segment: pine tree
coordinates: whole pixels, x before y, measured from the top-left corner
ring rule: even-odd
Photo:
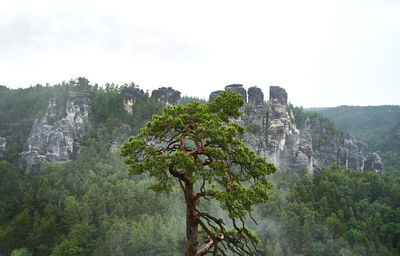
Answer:
[[[212,249],[216,255],[227,255],[227,250],[237,255],[252,255],[259,240],[257,236],[245,226],[245,216],[251,212],[255,204],[264,202],[269,198],[268,190],[273,186],[265,177],[276,171],[276,167],[271,163],[266,162],[265,158],[258,156],[244,144],[240,138],[244,132],[244,128],[231,121],[241,115],[240,109],[244,102],[241,96],[231,91],[226,91],[211,103],[205,104],[194,102],[185,106],[179,105],[166,107],[161,115],[155,115],[136,137],[130,139],[121,149],[121,154],[126,157],[125,163],[130,166],[130,175],[146,174],[157,179],[157,183],[150,188],[159,192],[171,192],[176,182],[180,184],[186,203],[186,256],[203,255]],[[229,231],[224,220],[202,210],[199,206],[199,200],[214,200],[218,202],[223,210],[227,211],[233,228]],[[199,226],[206,235],[202,245],[199,240]]]

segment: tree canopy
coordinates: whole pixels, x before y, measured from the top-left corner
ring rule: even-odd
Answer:
[[[35,86],[23,89],[9,89],[0,86],[0,136],[7,139],[7,147],[0,160],[0,255],[69,255],[121,256],[125,255],[162,256],[180,256],[185,250],[185,205],[178,181],[170,194],[158,193],[147,189],[156,179],[140,175],[128,176],[128,166],[124,164],[118,152],[109,151],[113,141],[127,139],[127,134],[120,133],[119,127],[125,123],[132,127],[131,134],[135,136],[154,114],[161,114],[165,105],[159,105],[146,93],[139,95],[132,106],[132,115],[120,107],[122,98],[115,94],[126,86],[136,86],[132,84],[119,86],[93,86],[86,91],[86,79],[77,79],[54,86]],[[372,172],[348,171],[343,167],[333,166],[322,170],[320,174],[311,176],[282,169],[267,178],[275,184],[267,202],[254,207],[252,214],[258,225],[250,221],[246,223],[261,239],[256,248],[263,251],[260,255],[276,256],[303,255],[400,255],[400,176],[393,177],[394,173],[400,173],[398,155],[400,149],[397,131],[398,122],[393,126],[379,128],[379,132],[365,141],[373,152],[377,150],[385,162],[384,149],[392,164],[393,172],[389,173],[388,165],[385,161],[386,174],[377,174]],[[65,107],[65,92],[78,89],[90,94],[92,111],[88,123],[88,132],[79,140],[80,152],[74,160],[65,163],[53,162],[42,163],[40,173],[26,172],[26,167],[19,156],[35,119],[43,117],[50,95],[57,95],[56,103],[61,117]],[[219,210],[219,200],[206,201],[203,197],[197,206],[202,206],[200,210],[221,218],[227,213]],[[209,243],[209,254],[213,252],[210,241],[201,238],[200,249]],[[111,107],[104,106],[105,102],[118,105]],[[201,183],[197,182],[195,189],[201,188]],[[227,227],[233,228],[228,220]],[[304,114],[300,111],[294,114]]]
[[[186,255],[203,255],[212,249],[215,255],[227,255],[227,250],[237,255],[252,254],[256,248],[258,237],[245,226],[245,218],[252,211],[255,204],[264,203],[269,197],[268,191],[273,186],[265,177],[276,171],[276,167],[259,156],[244,144],[241,138],[245,129],[231,120],[241,116],[240,109],[244,103],[241,96],[231,91],[225,91],[211,103],[205,104],[194,102],[185,106],[179,105],[166,107],[161,115],[154,115],[152,119],[141,131],[136,137],[130,139],[121,149],[121,154],[126,157],[125,161],[130,167],[130,174],[134,175],[145,174],[155,178],[156,182],[150,187],[156,191],[170,193],[174,187],[175,183],[179,183],[185,198],[186,206]],[[207,211],[201,202],[208,202],[204,200],[216,200],[222,209],[227,212],[231,224]],[[199,225],[205,238],[202,245],[199,241]]]

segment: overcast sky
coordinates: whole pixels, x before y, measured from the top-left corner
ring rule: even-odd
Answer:
[[[154,1],[72,1],[36,1],[0,0],[0,84],[13,88],[27,87],[37,84],[55,84],[82,76],[100,85],[110,82],[121,84],[133,82],[145,90],[152,90],[162,86],[171,86],[186,95],[195,96],[206,99],[212,91],[223,89],[226,84],[241,83],[247,88],[255,85],[262,88],[267,98],[269,85],[279,85],[287,90],[290,102],[297,106],[312,107],[347,105],[367,105],[400,104],[400,1],[393,0],[327,1],[320,0],[230,1],[215,0],[211,1],[168,0]]]

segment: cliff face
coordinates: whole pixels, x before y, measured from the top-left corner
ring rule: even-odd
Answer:
[[[144,94],[143,90],[137,89],[139,88],[130,87],[126,87],[121,91],[121,95],[123,99],[123,104],[125,109],[128,113],[132,114],[132,107],[135,102],[136,102],[136,98]]]
[[[4,156],[3,155],[3,152],[6,150],[7,142],[5,138],[0,137],[0,157]]]
[[[372,170],[378,173],[383,173],[384,171],[382,161],[379,155],[375,153],[369,153],[367,145],[357,140],[349,134],[339,131],[333,131],[324,121],[317,117],[306,117],[299,121],[299,129],[302,134],[306,134],[311,138],[312,152],[312,164],[308,169],[309,172],[318,172],[321,168],[335,163],[344,166],[348,169],[353,170],[359,169],[364,170]]]
[[[296,172],[305,171],[311,174],[319,172],[321,168],[334,164],[342,165],[351,170],[359,169],[364,170],[372,170],[379,173],[384,172],[383,164],[379,155],[375,153],[369,153],[366,145],[356,140],[350,135],[330,127],[328,123],[317,116],[308,116],[296,121],[288,105],[288,97],[286,91],[282,88],[271,85],[268,108],[263,108],[263,95],[260,89],[255,87],[249,88],[248,93],[249,97],[248,102],[244,109],[244,114],[238,122],[247,129],[244,139],[247,144],[257,153],[265,157],[270,161],[274,163],[281,169],[288,169]],[[243,95],[247,95],[241,92],[243,88],[235,88],[235,90]]]
[[[178,91],[173,89],[170,87],[162,87],[160,88],[152,91],[151,97],[158,101],[162,102],[167,105],[175,105],[179,104],[180,100],[180,96],[181,92]]]
[[[267,158],[281,168],[289,168],[290,170],[299,171],[303,168],[309,170],[312,168],[313,158],[313,152],[310,134],[301,132],[296,126],[296,123],[292,113],[288,107],[288,99],[285,89],[271,85],[270,92],[269,105],[266,114],[266,126],[263,136],[265,136],[266,146],[264,153]]]
[[[79,151],[78,139],[85,134],[85,125],[84,120],[86,120],[90,111],[89,96],[83,93],[69,92],[65,97],[65,114],[60,117],[59,108],[56,101],[57,99],[56,95],[51,96],[49,100],[48,106],[44,115],[40,120],[35,120],[30,134],[24,146],[24,151],[20,154],[27,160],[27,169],[32,170],[38,168],[43,161],[59,161],[63,162],[71,160]]]
[[[271,86],[268,107],[264,102],[264,95],[261,89],[254,87],[245,90],[242,85],[234,84],[225,87],[225,90],[232,90],[241,94],[246,103],[242,110],[244,114],[237,122],[246,128],[247,132],[244,136],[245,141],[256,153],[265,157],[282,169],[287,168],[296,172],[306,171],[312,174],[329,165],[337,163],[349,169],[373,170],[381,174],[384,170],[380,156],[375,153],[369,153],[366,145],[356,140],[350,135],[332,128],[327,121],[315,115],[306,115],[300,120],[295,120],[294,116],[288,105],[288,95],[283,88]],[[88,119],[90,110],[89,94],[70,92],[63,96],[63,102],[56,102],[60,95],[54,95],[50,97],[47,109],[42,118],[35,121],[29,137],[24,146],[24,151],[20,154],[27,160],[27,169],[36,170],[43,161],[59,161],[64,162],[73,159],[79,152],[78,140],[85,134],[86,129],[84,121]],[[161,102],[172,105],[178,104],[180,97],[180,92],[166,87],[153,91],[152,97]],[[129,112],[136,100],[144,92],[136,88],[131,87],[121,90],[124,106]],[[113,136],[110,149],[113,151],[118,149],[131,133],[130,125],[123,124]],[[6,146],[6,140],[0,137],[0,157]],[[215,91],[210,96],[211,101],[223,91]]]

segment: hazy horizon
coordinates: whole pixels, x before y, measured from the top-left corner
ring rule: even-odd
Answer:
[[[160,87],[173,87],[185,95],[206,99],[212,91],[221,90],[227,85],[235,83],[243,84],[246,89],[255,85],[262,89],[267,99],[269,85],[275,85],[285,88],[293,105],[307,107],[329,107],[345,105],[400,105],[400,77],[400,3],[393,1],[293,1],[251,1],[244,3],[236,1],[205,1],[198,3],[183,1],[115,1],[111,3],[104,1],[9,1],[5,0],[0,11],[0,83],[10,88],[25,88],[32,85],[48,83],[52,85],[80,77],[86,77],[93,84],[103,85],[107,83],[123,84],[133,82],[145,90],[151,91]]]

